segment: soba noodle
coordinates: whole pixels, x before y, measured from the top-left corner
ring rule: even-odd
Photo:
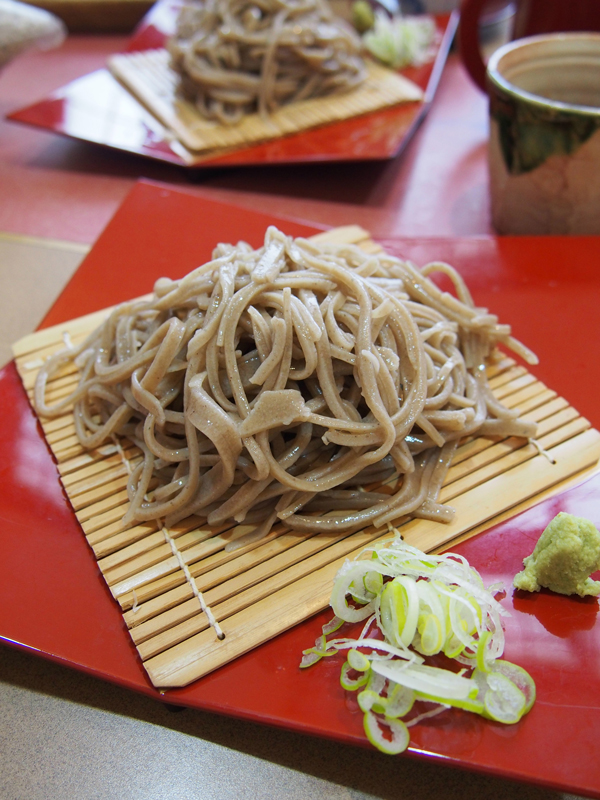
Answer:
[[[130,504],[124,522],[164,520],[167,527],[194,513],[215,526],[243,522],[256,525],[256,538],[266,534],[277,520],[298,531],[352,531],[368,524],[381,526],[406,514],[444,521],[451,519],[452,509],[437,503],[438,492],[459,439],[471,435],[533,436],[536,428],[493,398],[484,367],[501,343],[533,363],[536,357],[510,337],[510,328],[474,304],[461,278],[448,264],[430,264],[422,269],[387,255],[369,255],[355,246],[321,244],[287,237],[275,228],[267,229],[264,247],[218,245],[211,260],[177,281],[159,279],[152,299],[118,305],[103,325],[76,348],[68,348],[49,359],[36,378],[35,405],[41,416],[58,416],[72,405],[77,435],[87,449],[124,436],[139,447],[143,456],[131,471],[128,486]],[[54,405],[46,404],[46,382],[66,365],[75,363],[81,372],[77,389]],[[454,282],[457,297],[441,292],[427,276],[441,270]]]
[[[264,117],[286,103],[348,90],[360,84],[365,78],[365,66],[360,54],[361,45],[359,37],[344,21],[335,17],[324,0],[205,0],[185,5],[180,12],[176,33],[168,43],[173,68],[180,74],[182,95],[193,103],[202,115],[225,124],[235,124],[245,114],[259,111]]]

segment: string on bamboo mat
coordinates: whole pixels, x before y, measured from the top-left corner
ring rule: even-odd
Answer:
[[[216,619],[210,607],[205,601],[202,593],[198,588],[194,579],[177,546],[175,541],[170,535],[168,530],[162,522],[159,522],[160,529],[164,537],[165,541],[169,546],[194,595],[198,601],[202,612],[205,614],[210,625],[214,630],[218,639],[225,640],[225,634]],[[128,474],[131,475],[132,471],[131,465],[117,437],[113,435],[111,438],[122,461]],[[133,595],[134,597],[134,602],[132,610],[135,614],[138,608],[137,596],[134,589]]]
[[[218,639],[223,640],[225,635],[210,608],[205,602],[202,594],[198,589],[194,579],[185,563],[181,554],[172,538],[165,527],[161,524],[161,529],[166,541],[170,546],[171,550],[186,578],[191,588],[193,593],[198,600],[201,608],[205,614],[212,628],[214,629]]]

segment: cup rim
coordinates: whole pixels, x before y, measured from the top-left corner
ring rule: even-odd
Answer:
[[[572,104],[546,98],[520,88],[505,78],[498,70],[498,64],[505,55],[520,48],[546,41],[573,41],[580,40],[598,42],[600,54],[600,33],[584,32],[564,33],[549,33],[526,37],[512,41],[498,48],[491,56],[488,62],[486,73],[489,81],[513,98],[525,101],[542,109],[559,111],[597,117],[600,116],[600,107]]]

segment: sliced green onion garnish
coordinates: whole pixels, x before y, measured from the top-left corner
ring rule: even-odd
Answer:
[[[377,749],[387,754],[397,754],[405,751],[408,746],[410,739],[409,733],[405,724],[399,720],[395,719],[386,720],[386,727],[390,734],[390,739],[385,738],[378,719],[372,711],[365,712],[363,724],[365,732],[369,740]]]
[[[348,675],[351,671],[355,671],[347,660],[342,667],[340,678],[340,683],[343,688],[348,691],[354,691],[367,684],[369,677],[369,672],[359,672],[356,678],[352,678]]]
[[[476,665],[479,670],[486,673],[491,671],[490,660],[487,656],[487,649],[488,643],[491,637],[491,633],[487,631],[483,633],[478,642],[476,657]]]
[[[445,597],[440,595],[432,582],[427,580],[418,580],[416,586],[420,601],[420,608],[418,628],[421,638],[421,652],[427,655],[433,655],[441,650],[446,640],[447,634],[447,602]],[[430,626],[435,625],[435,630]]]
[[[430,613],[424,619],[420,629],[420,652],[426,655],[432,655],[438,653],[444,644],[443,631],[444,633],[443,622],[437,615]]]
[[[369,547],[353,562],[346,562],[335,580],[331,603],[337,620],[323,627],[323,635],[304,654],[302,667],[343,650],[348,651],[340,679],[344,689],[358,691],[357,700],[364,715],[365,732],[373,745],[387,753],[402,752],[409,744],[407,727],[421,722],[451,706],[508,724],[514,724],[530,709],[535,699],[535,684],[526,671],[500,658],[504,648],[502,616],[508,613],[484,586],[481,577],[463,557],[455,554],[427,555],[397,538],[375,549]],[[366,620],[358,639],[326,638],[344,622],[356,622]],[[439,653],[454,659],[463,666],[460,673],[424,663],[425,658]],[[434,709],[419,713],[413,706],[415,700],[436,705]],[[406,725],[399,720],[410,713],[411,717]],[[351,596],[356,605],[348,604]]]
[[[344,623],[344,620],[334,616],[329,622],[322,626],[322,632],[324,636],[327,636],[341,628]]]
[[[526,709],[526,698],[522,691],[507,677],[499,672],[492,672],[486,675],[489,688],[484,697],[485,712],[494,720],[506,724],[514,724],[520,720]]]
[[[347,659],[352,669],[362,672],[370,670],[371,664],[370,660],[361,652],[353,648],[348,652]]]
[[[383,586],[383,577],[381,573],[373,571],[365,573],[364,580],[364,584],[366,591],[374,595],[377,595],[381,593]]]
[[[485,708],[484,703],[479,700],[477,696],[471,698],[459,699],[444,697],[438,695],[419,692],[415,692],[415,699],[420,699],[429,702],[433,702],[450,707],[450,706],[462,709],[472,713],[483,714]]]
[[[349,606],[346,598],[348,594],[352,595],[356,593],[356,586],[363,582],[364,575],[372,569],[369,563],[363,562],[353,562],[356,568],[352,569],[353,564],[348,561],[337,576],[330,602],[335,614],[339,618],[349,622],[357,622],[367,618],[374,611],[374,604],[373,600],[358,607]]]
[[[377,692],[370,689],[366,689],[358,694],[357,699],[360,709],[365,712],[372,710],[377,713],[384,713],[388,703],[387,698],[383,697]]]
[[[393,684],[391,681],[388,685],[388,702],[386,706],[385,714],[386,718],[396,718],[404,716],[411,710],[415,700],[415,691],[399,684]]]
[[[446,656],[452,659],[456,658],[461,654],[464,649],[464,643],[459,639],[451,633],[450,637],[445,643],[443,651]]]
[[[533,680],[527,671],[518,665],[505,660],[498,659],[494,661],[494,671],[499,672],[511,680],[523,693],[526,699],[525,709],[523,713],[527,713],[534,704],[536,697],[536,687]]]
[[[381,594],[380,604],[381,626],[387,638],[397,643],[408,647],[411,643],[416,632],[419,614],[420,602],[415,580],[409,576],[399,576],[386,584]]]
[[[372,670],[389,680],[419,692],[430,694],[449,699],[463,700],[475,696],[477,692],[477,686],[470,680],[448,670],[425,665],[407,665],[394,661],[374,659],[372,663]]]
[[[311,649],[303,651],[303,657],[301,661],[299,666],[303,669],[312,666],[316,663],[321,660],[321,656],[314,649]]]

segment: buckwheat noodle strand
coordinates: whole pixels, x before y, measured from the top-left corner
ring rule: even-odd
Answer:
[[[510,329],[485,309],[475,307],[463,280],[447,264],[430,264],[422,269],[387,255],[368,255],[355,246],[318,244],[268,228],[263,247],[218,245],[211,260],[180,280],[159,279],[152,299],[122,304],[79,347],[69,347],[49,359],[37,375],[34,405],[41,416],[58,416],[72,405],[77,435],[84,446],[92,449],[110,440],[126,438],[139,447],[143,458],[131,471],[128,483],[129,507],[124,520],[127,524],[156,519],[167,527],[194,513],[211,525],[241,522],[256,525],[255,537],[265,536],[276,521],[298,531],[353,531],[369,523],[380,527],[406,514],[443,521],[451,519],[452,509],[436,501],[458,441],[473,434],[534,437],[535,424],[522,420],[492,395],[484,368],[501,343],[535,364],[535,356],[510,336]],[[74,364],[80,372],[77,389],[53,405],[46,402],[46,386],[53,376]],[[428,276],[438,270],[453,280],[457,296],[442,292]],[[396,489],[380,488],[382,480]]]

